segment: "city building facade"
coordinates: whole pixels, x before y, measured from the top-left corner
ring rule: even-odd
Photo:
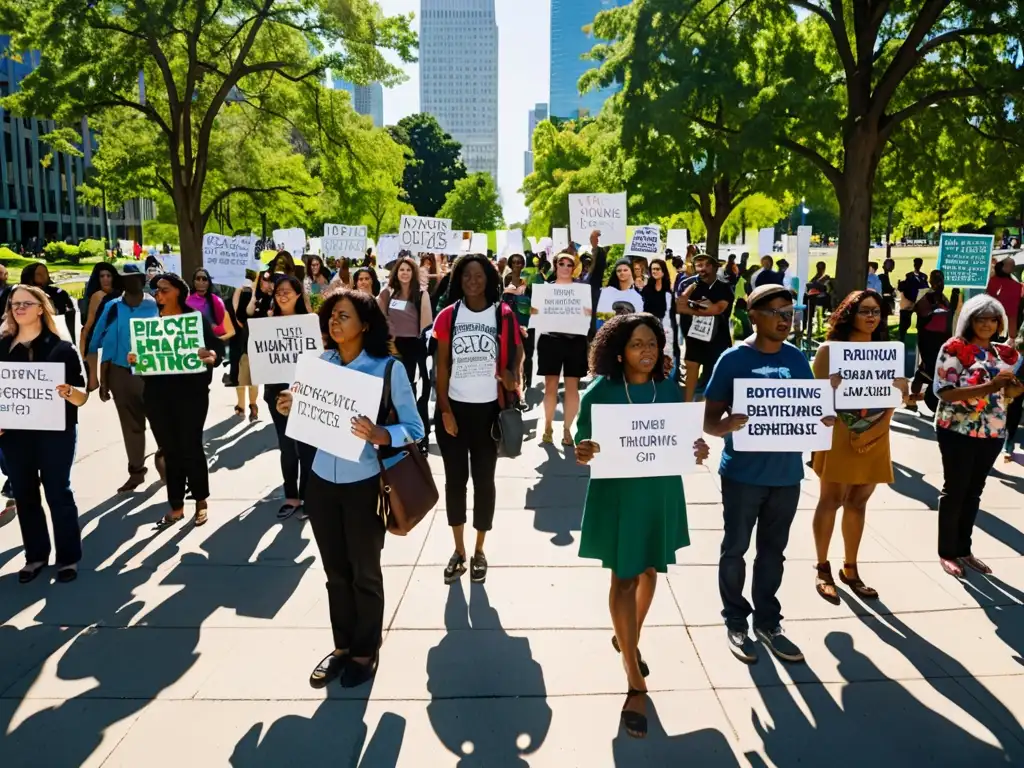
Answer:
[[[332,81],[334,90],[345,90],[351,95],[353,107],[358,114],[370,116],[375,127],[382,127],[384,123],[383,118],[383,89],[381,84],[376,82],[365,86],[357,85],[340,78],[336,78]]]
[[[551,0],[549,109],[551,117],[565,119],[576,119],[581,117],[596,116],[609,96],[617,90],[616,85],[581,95],[577,86],[583,74],[596,66],[595,62],[583,58],[597,42],[593,36],[584,30],[600,11],[622,5],[628,0]]]
[[[528,114],[528,148],[524,154],[524,176],[528,176],[534,171],[534,159],[532,147],[532,139],[537,125],[548,118],[548,105],[544,103],[538,103]]]
[[[462,156],[469,172],[488,172],[497,182],[498,174],[498,32],[495,16],[494,0],[421,0],[420,27],[420,110],[436,117],[441,127],[462,145]]]

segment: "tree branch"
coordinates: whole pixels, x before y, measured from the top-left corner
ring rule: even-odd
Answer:
[[[857,67],[851,51],[844,21],[841,16],[833,16],[823,8],[808,0],[791,0],[790,4],[807,10],[821,18],[828,27],[836,44],[836,48],[844,69],[848,84],[854,75]]]
[[[806,159],[819,168],[834,187],[839,188],[843,180],[843,173],[834,166],[818,152],[786,137],[776,137],[778,145],[785,148]]]
[[[221,202],[234,194],[246,194],[250,196],[258,194],[267,194],[277,192],[286,192],[290,194],[302,197],[310,197],[310,194],[294,189],[289,184],[269,187],[255,187],[241,186],[229,187],[216,195],[201,213],[204,221],[209,217],[215,207]]]
[[[908,106],[892,114],[883,116],[879,126],[881,135],[885,138],[904,121],[927,108],[942,101],[984,95],[993,91],[977,86],[966,87],[934,91]]]

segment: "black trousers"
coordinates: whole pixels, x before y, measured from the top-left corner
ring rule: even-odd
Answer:
[[[416,388],[416,375],[418,371],[421,392],[417,400],[417,409],[428,435],[430,429],[428,408],[431,391],[431,381],[427,373],[426,364],[428,355],[425,340],[421,337],[395,337],[394,342],[415,394]]]
[[[980,497],[991,469],[1003,446],[1003,440],[998,438],[976,438],[940,428],[936,432],[943,468],[944,480],[938,503],[939,528],[938,535],[938,553],[941,558],[952,559],[971,555],[972,535],[980,504]]]
[[[385,605],[381,558],[386,532],[384,522],[377,512],[380,489],[378,476],[350,484],[333,484],[312,473],[309,483],[306,508],[327,578],[329,609],[335,649],[348,649],[354,657],[370,657],[376,653],[381,643]]]
[[[316,454],[316,448],[292,439],[286,435],[287,417],[279,413],[276,407],[276,393],[272,403],[267,397],[266,401],[277,433],[280,453],[280,462],[285,498],[305,500],[312,464]]]
[[[1007,409],[1006,434],[1004,445],[1004,452],[1012,453],[1016,445],[1016,436],[1024,409],[1024,395],[1021,395],[1013,399]]]
[[[534,353],[536,341],[535,329],[528,329],[526,337],[522,341],[524,353],[523,376],[522,388],[524,393],[530,388],[532,381]]]
[[[901,309],[899,313],[899,322],[898,333],[900,341],[905,341],[905,338],[911,326],[912,320],[915,314],[913,310]]]
[[[435,415],[435,426],[438,446],[441,452],[445,471],[445,492],[448,523],[454,527],[467,523],[467,488],[471,474],[474,487],[473,526],[478,531],[488,531],[492,528],[496,499],[495,476],[497,460],[497,445],[490,432],[498,412],[497,401],[489,403],[465,403],[449,401],[458,429],[457,436],[448,435],[439,411]]]
[[[203,439],[204,425],[209,405],[209,389],[199,389],[178,397],[161,397],[147,386],[143,397],[145,412],[157,442],[165,458],[167,497],[172,510],[182,509],[187,486],[196,501],[204,501],[210,496],[208,468]]]

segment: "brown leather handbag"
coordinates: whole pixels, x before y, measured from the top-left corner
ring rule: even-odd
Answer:
[[[380,469],[381,499],[387,530],[396,535],[406,535],[435,507],[439,499],[439,494],[426,458],[415,443],[402,446],[390,446],[377,449],[377,458]],[[391,379],[392,369],[396,361],[392,359],[387,364],[383,384],[380,424],[387,425],[399,423],[391,398]],[[390,466],[385,466],[384,460],[401,456],[400,460]]]

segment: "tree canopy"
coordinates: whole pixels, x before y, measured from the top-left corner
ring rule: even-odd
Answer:
[[[478,172],[456,182],[454,189],[448,194],[444,204],[438,212],[439,217],[452,219],[452,228],[484,232],[504,227],[503,216],[494,179],[488,173]]]
[[[420,113],[403,118],[389,129],[394,140],[408,148],[406,163],[402,185],[405,191],[407,200],[420,216],[435,217],[458,180],[467,177],[466,167],[461,157],[461,144],[445,133],[432,115]]]

